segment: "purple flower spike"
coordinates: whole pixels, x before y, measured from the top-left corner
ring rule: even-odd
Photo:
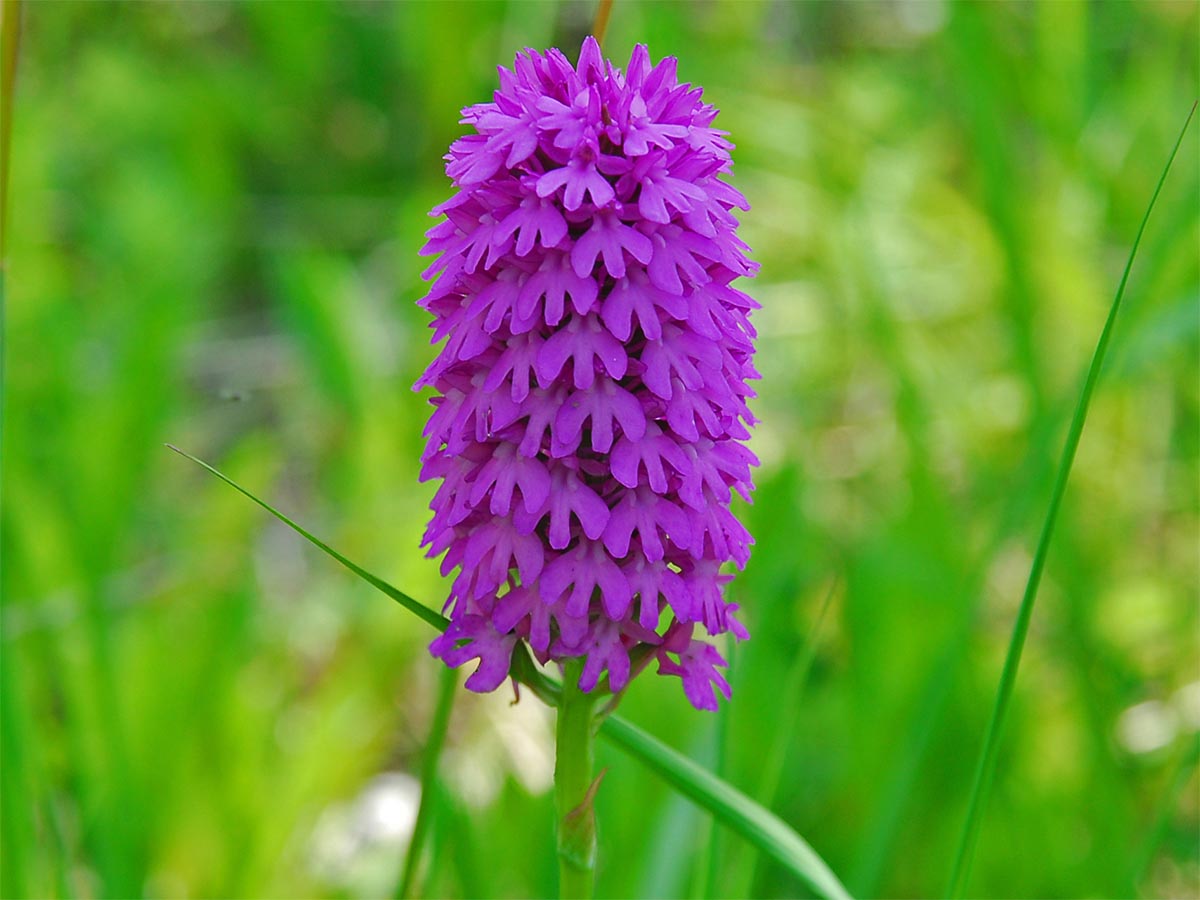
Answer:
[[[445,219],[429,231],[423,254],[441,256],[424,275],[435,283],[419,304],[433,316],[434,343],[447,342],[415,387],[435,388],[421,479],[441,479],[423,544],[446,576],[458,570],[446,605],[452,625],[430,648],[450,666],[480,660],[466,687],[489,692],[505,681],[513,648],[525,640],[540,661],[585,657],[581,689],[622,690],[651,653],[660,673],[679,676],[688,700],[699,709],[716,709],[718,692],[729,696],[722,655],[692,634],[749,636],[723,595],[726,562],[744,567],[753,539],[728,509],[734,492],[749,501],[756,458],[742,443],[749,435],[754,330],[748,318],[758,304],[731,283],[756,271],[736,233],[735,209],[748,209],[744,196],[722,179],[731,171],[730,148],[699,88],[677,83],[674,58],[652,65],[645,46],[636,47],[625,74],[603,59],[595,39],[588,37],[575,67],[558,50],[522,52],[491,101],[464,109],[463,122],[475,130],[450,146],[446,168],[458,192],[432,213]]]

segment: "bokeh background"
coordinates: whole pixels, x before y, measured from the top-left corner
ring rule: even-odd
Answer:
[[[409,388],[432,355],[418,298],[427,210],[449,194],[441,160],[464,105],[486,99],[517,48],[560,45],[573,57],[594,7],[589,3],[27,3],[15,109],[3,447],[2,890],[4,897],[377,897],[394,891],[415,809],[416,781],[438,681],[426,626],[331,563],[234,492],[162,446],[169,440],[209,459],[357,560],[433,606],[448,588],[417,548],[432,488],[415,480],[426,401]],[[774,808],[862,895],[932,896],[944,889],[999,672],[1071,409],[1141,215],[1198,86],[1196,2],[1001,4],[764,2],[616,3],[605,51],[622,60],[639,40],[705,89],[736,143],[736,183],[753,204],[743,231],[761,263],[759,489],[745,515],[759,543],[733,588],[755,637],[732,652],[735,699],[718,717],[694,712],[667,679],[641,678],[624,704],[624,714]],[[1197,777],[1200,382],[1198,140],[1193,126],[1148,229],[1076,464],[1026,650],[969,891],[981,897],[1200,896]],[[551,712],[504,691],[457,701],[440,774],[427,895],[537,897],[554,893]],[[698,897],[713,871],[717,896],[804,896],[803,888],[609,746],[601,746],[599,894],[614,897]]]

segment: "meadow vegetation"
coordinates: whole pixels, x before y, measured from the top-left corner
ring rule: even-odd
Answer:
[[[397,890],[442,674],[425,649],[434,633],[207,474],[163,448],[170,441],[212,461],[355,560],[435,608],[448,587],[418,549],[433,486],[416,481],[426,400],[409,389],[432,356],[419,298],[426,211],[448,194],[441,155],[460,130],[458,109],[491,96],[496,70],[524,46],[578,48],[591,3],[28,3],[14,116],[5,348],[0,670],[2,896],[382,896]],[[621,715],[724,776],[796,827],[857,896],[932,896],[946,889],[976,763],[1071,413],[1134,235],[1200,79],[1197,2],[999,4],[755,2],[617,2],[604,47],[617,60],[640,41],[704,89],[735,144],[735,182],[753,205],[741,228],[762,270],[750,289],[760,301],[756,502],[738,509],[758,541],[748,568],[731,584],[753,640],[732,648],[734,699],[717,716],[695,712],[666,679],[639,678]],[[997,896],[1200,896],[1198,541],[1200,537],[1200,175],[1194,122],[1144,236],[1058,521],[1003,739],[967,894]],[[552,779],[554,714],[529,694],[459,695],[446,730],[422,879],[427,896],[551,896],[555,890]],[[599,897],[798,896],[803,888],[610,744],[598,744]]]

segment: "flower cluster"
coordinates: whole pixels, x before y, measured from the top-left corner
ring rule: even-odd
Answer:
[[[425,273],[433,287],[419,303],[433,315],[434,343],[447,342],[415,388],[434,387],[421,480],[441,479],[424,542],[446,576],[457,570],[446,605],[452,624],[430,649],[452,667],[479,658],[466,687],[489,692],[505,681],[516,642],[526,640],[540,661],[586,656],[580,686],[590,692],[607,673],[607,687],[619,692],[640,665],[657,658],[660,673],[679,675],[688,698],[697,708],[716,709],[715,686],[729,697],[719,652],[693,633],[748,635],[723,597],[722,563],[746,564],[752,538],[728,508],[734,491],[749,500],[755,456],[746,448],[754,333],[748,317],[757,304],[731,283],[756,271],[737,235],[733,208],[748,209],[745,198],[721,178],[731,169],[730,148],[699,88],[677,83],[673,57],[652,66],[645,46],[637,46],[624,73],[602,58],[597,41],[587,38],[575,67],[558,50],[522,52],[511,71],[503,68],[494,101],[466,108],[463,121],[475,130],[452,144],[446,169],[458,192],[431,213],[446,219],[429,231],[423,254],[441,256]]]

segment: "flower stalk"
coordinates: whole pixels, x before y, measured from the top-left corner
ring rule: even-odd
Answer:
[[[557,823],[557,850],[559,861],[559,897],[579,900],[593,897],[596,851],[596,832],[593,799],[598,779],[593,781],[595,723],[593,712],[595,698],[578,688],[584,660],[577,658],[565,661],[563,688],[559,700],[556,731],[555,792]]]
[[[609,21],[613,4],[613,0],[600,0],[594,20],[592,30],[592,34],[595,38],[598,44],[602,46],[603,44]]]

